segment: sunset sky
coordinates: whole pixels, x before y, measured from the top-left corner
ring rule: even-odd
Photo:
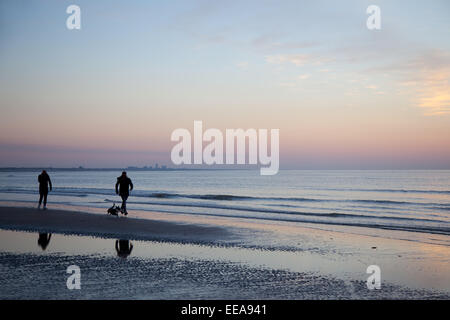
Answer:
[[[111,167],[152,165],[156,162],[170,166],[171,132],[179,127],[193,130],[193,120],[202,120],[205,128],[253,128],[280,129],[280,168],[316,169],[409,168],[450,169],[450,1],[383,1],[379,0],[363,1],[263,1],[190,1],[31,1],[1,0],[0,5],[0,166]],[[71,3],[81,7],[81,30],[68,30],[66,9]],[[381,30],[368,30],[366,8],[373,3],[381,8]]]

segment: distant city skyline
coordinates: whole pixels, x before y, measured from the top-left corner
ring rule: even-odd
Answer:
[[[445,0],[423,1],[367,1],[363,0],[331,1],[180,1],[75,1],[81,9],[81,30],[68,30],[66,9],[73,1],[24,1],[3,0],[0,6],[0,167],[91,167],[114,168],[157,164],[177,167],[170,162],[171,132],[178,128],[192,128],[193,120],[202,120],[206,128],[257,128],[280,128],[280,169],[450,169],[450,2]],[[381,30],[368,30],[366,8],[373,3],[381,8]]]

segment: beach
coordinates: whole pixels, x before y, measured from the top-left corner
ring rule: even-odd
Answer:
[[[448,255],[443,251],[436,255],[436,250],[443,247],[433,244],[416,246],[412,241],[388,240],[376,237],[318,229],[310,226],[269,225],[212,219],[185,217],[172,217],[163,213],[146,214],[146,218],[139,218],[137,211],[120,218],[96,212],[83,212],[72,208],[40,210],[30,207],[4,206],[0,208],[1,270],[2,288],[0,294],[2,299],[449,299]],[[383,281],[381,290],[368,290],[366,267],[375,262],[381,265],[383,272]],[[66,268],[71,265],[79,265],[82,275],[81,290],[67,290],[66,285]],[[133,245],[133,250],[124,260],[114,249],[116,240],[129,240]],[[42,233],[53,235],[45,251],[35,243]],[[444,253],[444,259],[437,259]],[[405,257],[399,256],[400,250]]]
[[[117,172],[110,170],[50,170],[53,188],[49,194],[47,210],[37,209],[36,171],[5,170],[0,172],[0,298],[5,299],[448,299],[450,295],[450,208],[448,184],[450,171],[319,171],[283,170],[275,176],[263,177],[251,170],[172,171],[132,171],[128,173],[135,186],[128,199],[128,215],[110,216],[106,211],[113,203],[120,204],[120,198],[114,191]],[[66,269],[72,265],[79,266],[81,273],[81,290],[69,290],[66,286],[68,275]],[[367,286],[374,266],[380,270],[380,289]]]
[[[161,240],[185,242],[188,241],[196,243],[204,242],[213,243],[217,240],[230,238],[232,234],[222,227],[205,226],[190,224],[184,224],[154,220],[119,217],[108,215],[101,215],[82,212],[76,212],[61,210],[40,210],[33,208],[7,207],[0,207],[0,226],[5,229],[39,232],[58,233],[76,235],[84,235],[100,237],[133,239],[138,240]]]

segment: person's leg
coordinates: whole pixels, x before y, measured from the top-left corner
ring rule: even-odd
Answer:
[[[122,206],[121,208],[124,213],[128,212],[126,210],[126,203],[128,196],[128,194],[121,194],[122,202]]]
[[[46,208],[47,201],[47,197],[48,193],[46,191],[43,195],[43,201],[44,199],[43,205],[44,203],[44,208]]]
[[[122,200],[121,209],[123,210],[125,206],[125,196],[122,194],[120,195]]]
[[[41,192],[40,193],[39,202],[39,206],[37,207],[40,207],[42,203],[43,197],[44,194]]]

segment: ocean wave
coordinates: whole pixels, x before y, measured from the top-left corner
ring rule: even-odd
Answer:
[[[155,206],[168,206],[177,207],[196,208],[215,209],[231,211],[252,212],[268,214],[299,216],[307,216],[325,218],[352,218],[367,219],[390,220],[421,222],[446,223],[450,223],[446,221],[434,219],[406,217],[402,217],[395,215],[388,216],[386,215],[372,215],[354,214],[335,212],[311,212],[275,209],[256,207],[239,206],[219,204],[209,203],[195,203],[185,202],[181,203],[167,202],[142,202],[129,200],[128,203],[133,204]],[[111,200],[105,199],[105,201],[111,202]]]
[[[232,216],[228,214],[213,212],[208,212],[192,213],[192,212],[176,210],[168,207],[170,209],[157,209],[161,212],[177,214],[193,214],[202,216],[213,216],[217,217],[251,219],[271,221],[303,223],[324,225],[343,226],[358,227],[379,229],[397,231],[415,232],[424,233],[446,235],[450,235],[450,228],[442,226],[416,225],[412,224],[406,225],[399,225],[387,224],[382,222],[378,223],[373,223],[360,221],[344,220],[337,221],[335,220],[316,220],[310,219],[306,216],[293,218],[294,217],[277,217],[254,215],[248,215]]]
[[[378,209],[380,205],[401,206],[427,206],[433,209],[450,210],[450,203],[441,203],[405,201],[378,199],[326,199],[302,197],[292,197],[246,196],[227,194],[191,194],[163,192],[154,192],[142,190],[133,190],[131,194],[133,197],[144,198],[169,199],[191,199],[196,200],[238,202],[251,201],[265,201],[272,202],[276,205],[290,207],[295,207],[295,205],[289,205],[288,202],[317,203],[324,202],[343,203],[370,204],[377,205]],[[81,197],[87,197],[90,195],[100,195],[111,196],[115,195],[114,189],[90,188],[82,188],[54,187],[52,194],[57,195]],[[17,188],[2,188],[0,193],[10,193],[33,194],[37,194],[37,189]]]
[[[147,197],[154,198],[188,198],[192,199],[211,200],[227,201],[240,200],[245,200],[258,199],[257,197],[245,196],[239,196],[224,194],[207,194],[199,195],[191,194],[165,193],[152,193],[147,196]]]
[[[318,188],[315,190],[337,191],[347,191],[368,192],[393,193],[414,193],[435,194],[450,194],[450,190],[430,190],[408,189],[383,189],[361,188],[344,188],[340,189],[334,188]]]
[[[309,201],[313,202],[330,201],[325,199],[304,198],[300,197],[266,197],[246,196],[242,196],[227,194],[187,194],[179,193],[157,192],[152,192],[140,190],[133,190],[132,195],[136,197],[155,198],[165,199],[172,198],[183,198],[205,200],[227,201],[250,200],[295,201]],[[52,193],[59,195],[86,196],[91,195],[114,195],[115,193],[114,189],[88,188],[80,188],[54,187]],[[17,193],[36,194],[39,189],[4,188],[0,189],[0,193]]]

